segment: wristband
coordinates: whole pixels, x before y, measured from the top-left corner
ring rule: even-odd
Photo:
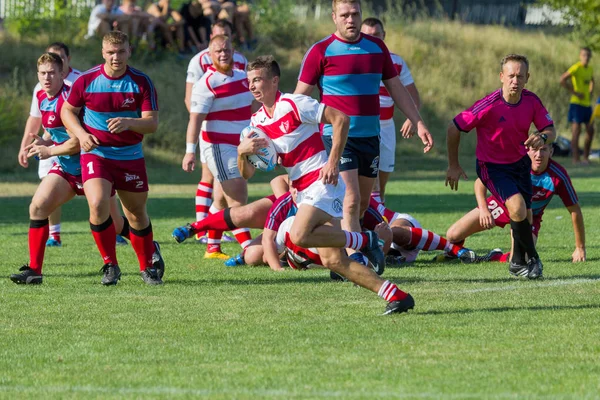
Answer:
[[[544,142],[544,144],[546,144],[548,139],[548,135],[546,134],[541,134],[539,135],[541,139],[542,138]]]
[[[186,143],[186,153],[195,153],[197,144],[195,143]]]

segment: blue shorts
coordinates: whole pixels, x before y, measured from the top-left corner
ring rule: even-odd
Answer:
[[[517,194],[521,194],[524,198],[527,209],[531,209],[532,199],[532,185],[530,173],[531,169],[531,160],[527,154],[520,160],[511,164],[496,164],[477,160],[476,167],[478,176],[489,191],[498,199],[505,203],[507,199]]]
[[[571,103],[569,106],[568,115],[568,122],[580,124],[582,123],[586,124],[590,121],[592,114],[592,108],[590,107]]]
[[[341,157],[339,167],[340,171],[345,171],[358,169],[358,175],[373,178],[378,177],[380,153],[380,140],[378,135],[371,137],[349,137],[347,141]],[[332,147],[332,136],[321,136],[328,155]]]

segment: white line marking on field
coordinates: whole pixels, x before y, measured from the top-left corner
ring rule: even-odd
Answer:
[[[340,398],[357,397],[364,398],[385,397],[405,399],[415,398],[432,399],[456,399],[489,397],[490,393],[456,393],[450,394],[421,392],[423,393],[402,393],[398,391],[330,391],[310,390],[294,391],[283,389],[200,389],[156,386],[143,388],[79,386],[42,386],[6,385],[0,385],[0,392],[13,392],[30,393],[34,392],[55,393],[83,393],[133,395],[201,396],[203,397],[219,395],[234,396],[250,396],[286,398],[299,397],[303,398],[310,397]],[[491,394],[491,398],[507,398],[516,399],[526,397],[530,399],[571,399],[576,397],[569,395],[555,394],[551,396],[542,396],[529,393],[517,393],[510,392]]]
[[[461,294],[472,293],[515,290],[522,289],[532,289],[550,287],[560,286],[575,285],[587,283],[591,283],[600,282],[600,279],[577,279],[573,280],[560,280],[549,282],[541,282],[535,285],[514,285],[498,287],[488,287],[473,289],[464,290],[450,291],[450,293]]]

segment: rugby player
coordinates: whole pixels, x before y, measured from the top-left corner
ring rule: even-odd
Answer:
[[[213,185],[217,201],[221,201],[223,196],[220,185],[214,185],[214,178],[207,165],[203,154],[200,151],[200,158],[202,166],[201,173],[201,179],[198,185],[196,193],[196,221],[200,221],[208,215],[210,211],[213,195]],[[187,71],[185,95],[185,101],[186,107],[190,112],[192,91],[193,86],[204,74],[213,63],[210,54],[209,48],[199,52],[190,60]],[[226,20],[218,20],[213,24],[210,38],[220,35],[232,38],[232,27],[230,22]],[[247,60],[244,55],[234,50],[233,57],[234,69],[246,70]],[[204,232],[198,232],[197,237],[201,242],[205,242]],[[234,241],[227,234],[223,234],[223,241]],[[214,207],[212,211],[217,211]]]
[[[145,135],[156,131],[158,124],[158,104],[156,91],[149,77],[140,71],[128,66],[127,62],[131,54],[128,36],[121,31],[111,31],[104,36],[102,42],[102,56],[106,62],[83,73],[74,83],[61,112],[62,121],[70,134],[78,138],[82,151],[81,160],[83,184],[90,210],[90,226],[95,241],[104,262],[102,285],[116,285],[121,276],[115,249],[115,226],[109,212],[110,195],[113,188],[117,190],[126,216],[130,223],[130,240],[139,262],[142,279],[149,285],[162,284],[163,263],[159,247],[154,244],[152,226],[146,210],[148,191],[148,182],[141,141]],[[84,115],[79,119],[81,111]]]
[[[241,177],[237,162],[237,148],[240,133],[249,123],[252,112],[253,98],[249,91],[245,71],[233,68],[232,48],[231,41],[227,36],[213,36],[209,44],[210,53],[213,63],[199,81],[194,85],[186,138],[186,152],[183,158],[182,167],[187,172],[192,172],[195,167],[195,152],[200,132],[202,137],[200,150],[212,175],[217,179],[223,191],[224,200],[217,209],[244,205],[247,201],[247,181]],[[230,257],[222,253],[220,243],[222,231],[208,231],[208,245],[204,258],[228,259]],[[240,228],[232,232],[244,249],[252,239],[248,228]]]
[[[433,140],[418,111],[410,95],[397,77],[398,73],[386,46],[380,39],[362,34],[360,30],[362,16],[360,0],[332,0],[332,18],[336,28],[335,33],[316,43],[307,51],[302,63],[295,94],[311,95],[315,84],[319,86],[322,104],[336,108],[350,117],[349,137],[340,160],[340,174],[347,187],[344,199],[344,217],[342,223],[345,229],[360,233],[360,219],[368,206],[371,192],[379,171],[380,148],[379,136],[380,130],[379,117],[380,113],[379,96],[381,80],[394,102],[417,128],[417,132],[425,147],[423,152],[428,152],[433,146]],[[327,151],[331,152],[333,145],[332,135],[333,129],[331,124],[324,124],[322,134]]]
[[[279,64],[271,57],[259,57],[248,65],[249,88],[256,100],[263,104],[262,108],[252,116],[251,124],[266,133],[273,142],[282,164],[289,176],[291,186],[298,191],[297,198],[298,210],[290,232],[291,241],[296,245],[305,248],[318,246],[323,266],[351,281],[378,294],[388,302],[385,314],[404,312],[414,307],[414,299],[391,282],[383,280],[372,270],[348,258],[345,248],[353,248],[371,256],[377,269],[383,269],[383,253],[379,245],[378,235],[374,232],[351,232],[340,229],[338,220],[342,215],[345,186],[339,175],[339,162],[348,135],[349,117],[333,107],[318,102],[308,96],[283,94],[278,90],[280,75]],[[247,161],[246,156],[257,152],[267,144],[265,139],[246,137],[238,148],[242,176],[249,176],[253,171],[253,166]],[[332,131],[332,145],[329,158],[326,153],[319,130],[319,123],[330,124]],[[253,142],[253,151],[246,154],[244,142]]]
[[[380,199],[385,203],[385,189],[390,176],[393,171],[395,166],[396,138],[395,126],[393,117],[394,113],[394,101],[390,96],[382,81],[380,83],[379,95],[380,107],[380,149],[379,172],[376,184],[376,191]],[[405,87],[418,109],[420,108],[420,96],[409,68],[404,60],[398,55],[394,53],[390,53],[395,68],[398,72],[400,81]],[[367,18],[362,22],[361,31],[364,34],[373,36],[383,41],[385,40],[386,33],[382,22],[376,18]],[[412,136],[413,132],[413,127],[411,121],[407,119],[400,130],[403,137],[408,138]]]
[[[42,89],[40,83],[37,83],[33,91],[32,99],[30,109],[30,113],[26,123],[18,156],[19,163],[23,168],[28,168],[28,151],[24,150],[32,143],[32,139],[31,134],[37,136],[42,126],[42,115],[39,106],[37,95]],[[53,42],[46,48],[46,52],[57,54],[61,58],[63,65],[62,77],[66,86],[71,86],[74,81],[81,73],[81,72],[71,67],[70,62],[71,58],[69,49],[67,45],[61,42]],[[50,234],[45,246],[53,247],[62,245],[60,233],[61,233],[61,208],[57,207],[49,216]],[[42,179],[47,176],[50,170],[57,161],[55,157],[51,157],[39,160],[38,171],[39,178]],[[49,139],[49,135],[45,135],[45,139]]]
[[[32,199],[29,210],[30,214],[30,226],[28,235],[29,249],[29,263],[20,268],[20,273],[11,275],[9,279],[18,284],[39,284],[43,282],[42,269],[45,251],[45,245],[50,236],[49,217],[54,210],[70,200],[76,195],[83,195],[79,149],[79,144],[76,138],[70,138],[63,124],[60,116],[61,110],[70,88],[64,83],[62,71],[64,67],[61,57],[55,53],[46,52],[37,61],[38,78],[41,89],[36,93],[37,107],[40,111],[42,127],[50,136],[50,142],[35,135],[34,142],[25,147],[28,157],[38,157],[41,161],[54,157],[55,163],[46,176],[41,182]],[[121,218],[114,196],[111,205],[111,213],[115,219],[117,231],[121,232],[127,221]]]
[[[467,178],[459,163],[458,152],[461,133],[476,129],[477,135],[477,175],[488,189],[508,210],[514,242],[514,249],[508,271],[514,276],[526,276],[530,279],[542,278],[543,266],[536,249],[531,233],[532,213],[531,209],[532,193],[532,185],[530,176],[531,160],[527,153],[528,147],[536,150],[555,139],[556,135],[552,119],[538,97],[524,88],[529,78],[529,64],[526,56],[511,54],[504,57],[501,61],[500,79],[502,87],[477,102],[472,106],[455,117],[447,132],[448,164],[447,176],[445,184],[453,190],[457,190],[460,177]],[[530,136],[529,131],[532,122],[539,132]]]
[[[532,161],[532,165],[530,174],[533,187],[532,210],[533,218],[532,229],[533,239],[536,243],[541,227],[543,213],[555,194],[558,195],[569,212],[571,217],[575,239],[575,249],[572,255],[572,262],[581,262],[586,260],[585,232],[583,215],[579,204],[577,195],[566,170],[558,163],[551,159],[553,148],[547,144],[536,150],[530,149],[528,154]],[[478,207],[473,209],[450,227],[446,235],[449,240],[456,244],[462,245],[466,238],[478,232],[498,226],[502,228],[510,223],[509,212],[499,199],[492,195],[486,198],[487,190],[478,178],[475,183],[475,191]],[[510,254],[496,251],[487,258],[491,261],[507,261]]]

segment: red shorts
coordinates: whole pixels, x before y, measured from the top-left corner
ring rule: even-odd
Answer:
[[[96,178],[102,178],[112,183],[114,189],[135,192],[148,192],[148,182],[145,164],[145,160],[142,158],[134,160],[116,160],[108,159],[92,154],[81,154],[82,178],[84,183],[88,180]]]
[[[504,204],[493,196],[487,197],[487,202],[488,208],[494,219],[495,225],[499,227],[503,228],[510,223],[509,213]],[[532,225],[532,233],[537,237],[538,237],[541,226],[542,219],[540,215],[536,216],[533,216]]]
[[[48,173],[49,174],[55,174],[61,177],[68,182],[71,187],[75,193],[79,196],[84,196],[85,194],[83,188],[82,175],[72,175],[67,173],[63,170],[59,164],[54,164]]]

